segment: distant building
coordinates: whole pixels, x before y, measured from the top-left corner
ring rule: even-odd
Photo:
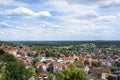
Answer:
[[[120,80],[120,69],[119,71],[115,71],[113,74],[109,74],[107,77],[108,80]]]

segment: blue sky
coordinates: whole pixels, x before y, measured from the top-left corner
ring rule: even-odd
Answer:
[[[0,40],[120,40],[119,33],[120,35],[120,0],[0,0]]]

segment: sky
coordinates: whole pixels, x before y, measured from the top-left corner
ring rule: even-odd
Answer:
[[[34,40],[38,41],[43,40],[41,41],[48,40],[120,40],[120,36],[119,38],[120,32],[120,0],[0,0],[0,40],[4,40],[6,41],[11,40],[15,41],[19,40]]]

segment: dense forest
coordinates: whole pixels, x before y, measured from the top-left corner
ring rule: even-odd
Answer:
[[[120,46],[120,41],[5,41],[7,42],[19,45],[21,44],[26,45],[31,45],[44,46],[68,46],[73,45],[86,44],[90,44],[90,43],[100,46],[104,46],[108,45],[106,46],[115,45]]]

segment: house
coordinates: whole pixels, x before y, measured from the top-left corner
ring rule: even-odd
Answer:
[[[88,66],[85,66],[84,69],[85,72],[88,73],[90,69]]]
[[[76,68],[80,68],[84,69],[85,65],[83,64],[76,64]]]
[[[39,73],[39,77],[43,77],[47,78],[48,74],[43,71]]]
[[[40,63],[41,62],[49,60],[51,61],[55,61],[52,57],[46,58],[48,57],[41,57],[40,59]]]
[[[17,55],[17,51],[19,50],[16,49],[12,49],[10,50],[10,54],[11,54],[15,56]]]
[[[60,56],[61,58],[65,57],[65,55],[61,53],[60,52]]]
[[[52,71],[52,73],[56,73],[57,70],[62,70],[63,69],[63,65],[61,63],[55,61],[51,62],[51,64],[49,66],[49,71]]]
[[[112,66],[112,62],[106,60],[102,60],[101,63],[102,66]]]
[[[74,57],[69,57],[71,56],[67,57],[63,57],[63,59],[64,63],[68,63],[69,62],[73,63],[74,61]]]
[[[27,52],[26,52],[22,49],[21,49],[17,52],[22,56],[28,57],[27,56]]]
[[[47,72],[47,68],[45,63],[40,62],[36,62],[35,65],[37,69],[40,67],[42,67],[43,71]]]
[[[69,69],[69,65],[67,64],[63,64],[63,69]]]
[[[108,80],[120,80],[120,70],[116,71],[112,74],[108,74],[107,77]]]
[[[26,60],[27,58],[23,56],[16,56],[17,59],[22,60]]]
[[[53,73],[56,73],[57,70],[62,70],[63,68],[62,64],[58,63],[54,63],[53,66]]]
[[[63,63],[64,62],[62,58],[58,58],[60,59],[57,59],[57,62]]]
[[[107,69],[105,68],[92,67],[94,68],[90,68],[88,72],[88,74],[87,74],[89,79],[97,80],[98,79],[107,80],[106,77],[107,74],[111,72]]]
[[[17,55],[18,49],[16,48],[13,48],[9,49],[4,49],[4,52],[9,53],[15,56]]]
[[[48,76],[47,72],[44,71],[41,65],[37,70],[37,74],[40,76],[38,77],[47,78]]]
[[[24,60],[24,63],[26,67],[27,68],[31,66],[32,66],[31,61],[27,59],[28,60]]]
[[[35,64],[36,68],[39,68],[41,66],[40,62],[36,62]]]
[[[92,60],[92,58],[88,57],[89,58],[83,57],[79,57],[79,60],[83,62],[85,66],[86,65],[91,66]]]

